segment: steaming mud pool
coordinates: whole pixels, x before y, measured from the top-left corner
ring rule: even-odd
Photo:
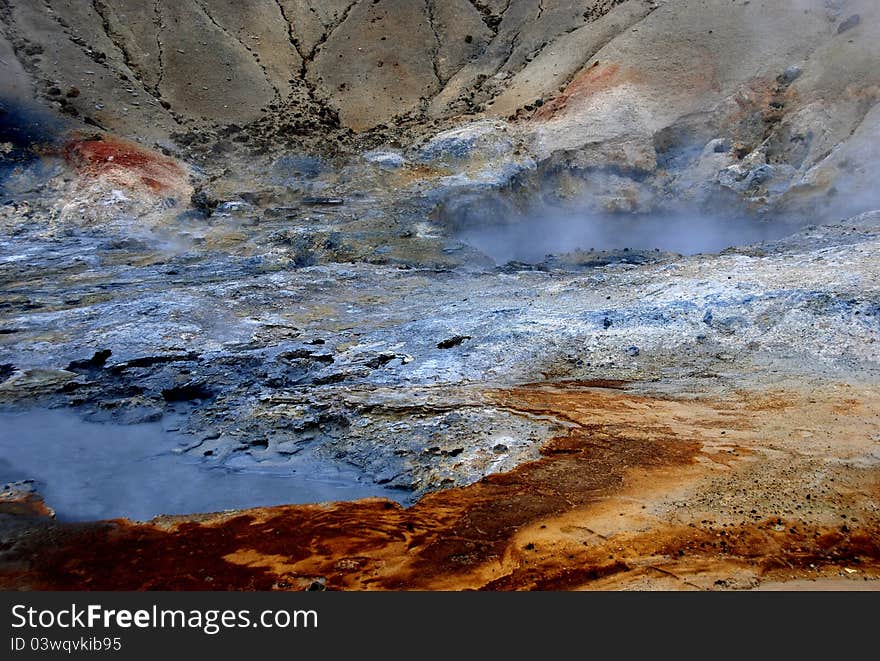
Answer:
[[[695,215],[595,216],[574,211],[541,209],[510,223],[483,222],[476,227],[466,228],[457,235],[460,240],[492,258],[498,265],[510,262],[539,263],[556,255],[563,255],[577,251],[614,251],[651,253],[660,251],[684,255],[719,252],[730,248],[753,245],[784,238],[801,228],[796,221],[756,219],[746,217],[723,219]]]
[[[162,514],[201,511],[215,511],[291,503],[305,503],[354,499],[380,495],[391,499],[395,494],[364,479],[357,470],[310,456],[295,456],[285,468],[235,470],[225,466],[209,466],[197,459],[178,456],[183,440],[173,432],[173,418],[167,417],[161,421],[126,425],[85,421],[69,410],[31,410],[24,412],[0,412],[0,484],[34,478],[40,491],[61,520],[91,520],[123,517],[135,520],[146,520]]]

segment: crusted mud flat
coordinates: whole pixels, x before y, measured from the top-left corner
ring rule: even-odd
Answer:
[[[0,412],[5,486],[0,499],[0,585],[20,589],[876,589],[880,586],[880,263],[879,7],[872,0],[493,1],[254,1],[246,11],[226,0],[76,2],[0,0]],[[338,474],[354,501],[292,505],[336,499],[321,479]],[[262,491],[238,501],[224,474]],[[124,493],[165,490],[149,509]],[[70,427],[72,436],[38,429],[33,420]],[[287,491],[268,479],[304,479]]]

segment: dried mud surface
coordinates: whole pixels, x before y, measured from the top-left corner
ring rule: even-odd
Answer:
[[[430,494],[408,509],[380,499],[332,505],[284,506],[213,515],[160,518],[144,525],[121,521],[75,525],[6,515],[5,529],[19,529],[4,546],[1,584],[7,588],[100,589],[742,589],[797,580],[792,586],[810,589],[813,581],[834,579],[836,588],[880,588],[880,486],[875,465],[880,393],[875,387],[856,388],[827,382],[808,392],[791,389],[762,394],[739,392],[720,399],[683,399],[567,383],[531,385],[487,393],[499,404],[529,415],[552,416],[568,429],[544,444],[541,458],[468,486]]]

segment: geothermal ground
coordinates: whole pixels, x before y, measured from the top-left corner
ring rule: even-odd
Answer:
[[[0,1],[0,185],[0,577],[6,589],[880,589],[880,158],[880,11],[872,0],[497,1],[261,0],[244,9],[229,0],[43,2]]]

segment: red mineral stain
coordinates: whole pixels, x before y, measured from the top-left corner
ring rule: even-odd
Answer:
[[[601,91],[611,88],[624,82],[633,76],[622,75],[620,66],[614,63],[606,64],[596,63],[578,73],[567,86],[563,92],[535,112],[533,119],[541,121],[549,120],[564,110],[570,100],[574,98],[589,96]]]
[[[66,161],[82,173],[93,177],[105,177],[120,185],[136,188],[142,186],[155,193],[160,193],[180,186],[185,182],[186,174],[181,166],[173,159],[132,142],[108,136],[98,138],[84,139],[74,139],[65,146],[63,154]]]

